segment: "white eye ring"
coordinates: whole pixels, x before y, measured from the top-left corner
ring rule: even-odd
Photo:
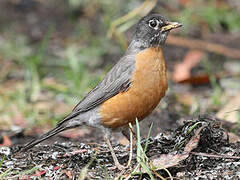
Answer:
[[[149,27],[150,27],[156,30],[159,28],[159,21],[157,19],[153,19],[149,21]]]

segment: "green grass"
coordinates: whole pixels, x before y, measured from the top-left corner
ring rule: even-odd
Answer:
[[[153,174],[149,166],[149,160],[147,156],[146,157],[146,152],[147,148],[150,135],[152,126],[152,123],[150,128],[149,131],[148,136],[146,140],[146,145],[145,143],[144,151],[141,145],[140,126],[139,128],[139,125],[138,120],[136,119],[137,135],[137,159],[138,165],[136,165],[142,167],[144,171],[148,174],[151,179],[155,179],[154,178]]]
[[[11,170],[11,168],[8,168],[8,169],[0,174],[0,179],[2,179],[7,176],[8,176],[8,175]]]
[[[203,0],[198,0],[191,4],[194,4],[189,7],[184,9],[175,17],[182,23],[183,23],[186,31],[194,26],[196,26],[207,25],[210,31],[214,32],[216,31],[220,31],[223,27],[227,28],[228,31],[233,32],[239,32],[240,28],[240,18],[239,13],[236,9],[227,7],[225,6],[217,6],[217,0],[213,0],[207,2]]]
[[[8,71],[2,76],[0,76],[0,82],[7,83],[8,81],[8,77],[14,77],[9,91],[7,91],[3,94],[0,93],[0,100],[3,102],[1,110],[1,116],[7,116],[7,118],[12,119],[17,112],[9,111],[12,107],[18,110],[18,113],[24,116],[28,123],[45,124],[45,122],[55,122],[65,115],[69,110],[60,114],[56,114],[49,109],[44,110],[36,108],[35,106],[42,101],[42,97],[48,94],[51,98],[43,101],[53,102],[51,104],[57,103],[57,97],[60,96],[64,99],[65,103],[72,107],[77,103],[73,101],[76,95],[79,99],[88,91],[99,81],[98,74],[91,73],[87,64],[86,60],[90,53],[95,57],[95,63],[102,54],[99,52],[94,53],[89,51],[87,55],[85,52],[85,57],[81,56],[82,50],[81,48],[75,48],[72,46],[67,47],[63,52],[63,56],[58,58],[58,61],[55,61],[53,54],[49,54],[47,51],[50,42],[48,37],[52,35],[50,33],[37,45],[30,45],[27,38],[18,38],[23,36],[12,34],[8,36],[14,39],[7,39],[0,48],[3,53],[3,61],[7,62],[11,62],[12,67],[10,71]],[[52,84],[46,84],[47,78],[52,78],[54,82]],[[96,63],[92,65],[95,66]]]
[[[153,125],[152,123],[149,129],[147,138],[145,144],[144,148],[142,147],[141,142],[140,128],[139,125],[138,121],[136,118],[137,135],[137,164],[135,168],[131,173],[126,179],[130,178],[131,176],[138,175],[142,176],[143,173],[147,173],[151,179],[155,179],[149,163],[149,160],[146,154],[146,152],[148,145],[151,132],[152,126]],[[140,168],[140,172],[139,170]]]
[[[8,178],[12,179],[11,178],[15,179],[16,178],[20,178],[25,175],[29,175],[33,173],[37,170],[39,170],[39,167],[34,167],[32,168],[27,170],[21,171],[14,170],[14,171],[10,168],[7,169],[7,170],[0,174],[0,179],[4,179]]]
[[[142,147],[141,142],[140,128],[138,120],[136,119],[137,137],[137,164],[130,174],[126,179],[129,179],[137,175],[141,177],[142,177],[142,175],[146,173],[152,180],[161,178],[159,179],[165,180],[165,178],[158,173],[157,170],[162,169],[169,175],[170,179],[172,179],[172,175],[171,174],[166,168],[162,167],[154,167],[149,159],[146,154],[147,149],[149,142],[149,140],[153,124],[153,122],[151,125],[149,129],[147,137],[145,141],[145,145],[144,148]]]
[[[91,178],[88,176],[88,172],[89,168],[95,160],[96,161],[97,161],[98,166],[101,167],[102,173],[103,171],[105,175],[105,179],[107,180],[110,179],[109,175],[107,171],[107,168],[104,166],[102,166],[98,159],[96,157],[97,154],[95,153],[91,159],[85,167],[83,167],[79,175],[78,180],[82,180],[89,179]]]
[[[210,82],[213,88],[213,92],[211,96],[212,104],[216,107],[220,107],[223,105],[223,101],[222,103],[221,98],[223,95],[223,91],[220,86],[217,82],[216,78],[214,77],[216,76],[210,76]]]
[[[1,160],[0,163],[0,168],[1,168],[4,161],[6,157],[5,155],[4,155]]]

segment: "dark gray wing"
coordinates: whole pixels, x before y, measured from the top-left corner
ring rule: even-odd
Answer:
[[[131,83],[130,81],[131,77],[131,76],[135,68],[135,62],[136,55],[126,55],[109,71],[101,82],[93,89],[78,103],[70,114],[57,124],[59,125],[70,119],[71,119],[75,117],[81,113],[85,112],[93,108],[119,93],[127,90]]]

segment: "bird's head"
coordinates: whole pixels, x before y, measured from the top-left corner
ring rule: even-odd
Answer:
[[[177,22],[171,22],[161,15],[157,14],[151,14],[142,18],[138,23],[136,27],[136,30],[134,38],[135,41],[139,41],[142,42],[143,46],[146,48],[150,47],[154,47],[159,46],[164,44],[168,34],[170,31],[171,30],[182,26],[183,25]]]

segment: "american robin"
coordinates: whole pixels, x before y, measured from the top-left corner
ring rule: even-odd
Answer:
[[[77,127],[82,125],[86,125],[99,128],[103,131],[105,139],[110,149],[115,165],[118,169],[122,169],[124,167],[119,163],[109,140],[111,132],[115,130],[121,130],[125,136],[126,135],[125,130],[129,123],[135,123],[135,119],[142,120],[153,111],[165,94],[168,86],[165,63],[161,47],[163,46],[170,30],[183,26],[179,23],[175,22],[171,22],[159,14],[151,14],[142,18],[137,24],[135,34],[125,54],[111,70],[106,75],[101,82],[84,97],[75,107],[72,112],[56,125],[56,127],[45,134],[23,146],[22,151],[24,151],[49,138],[56,134],[68,129]]]

